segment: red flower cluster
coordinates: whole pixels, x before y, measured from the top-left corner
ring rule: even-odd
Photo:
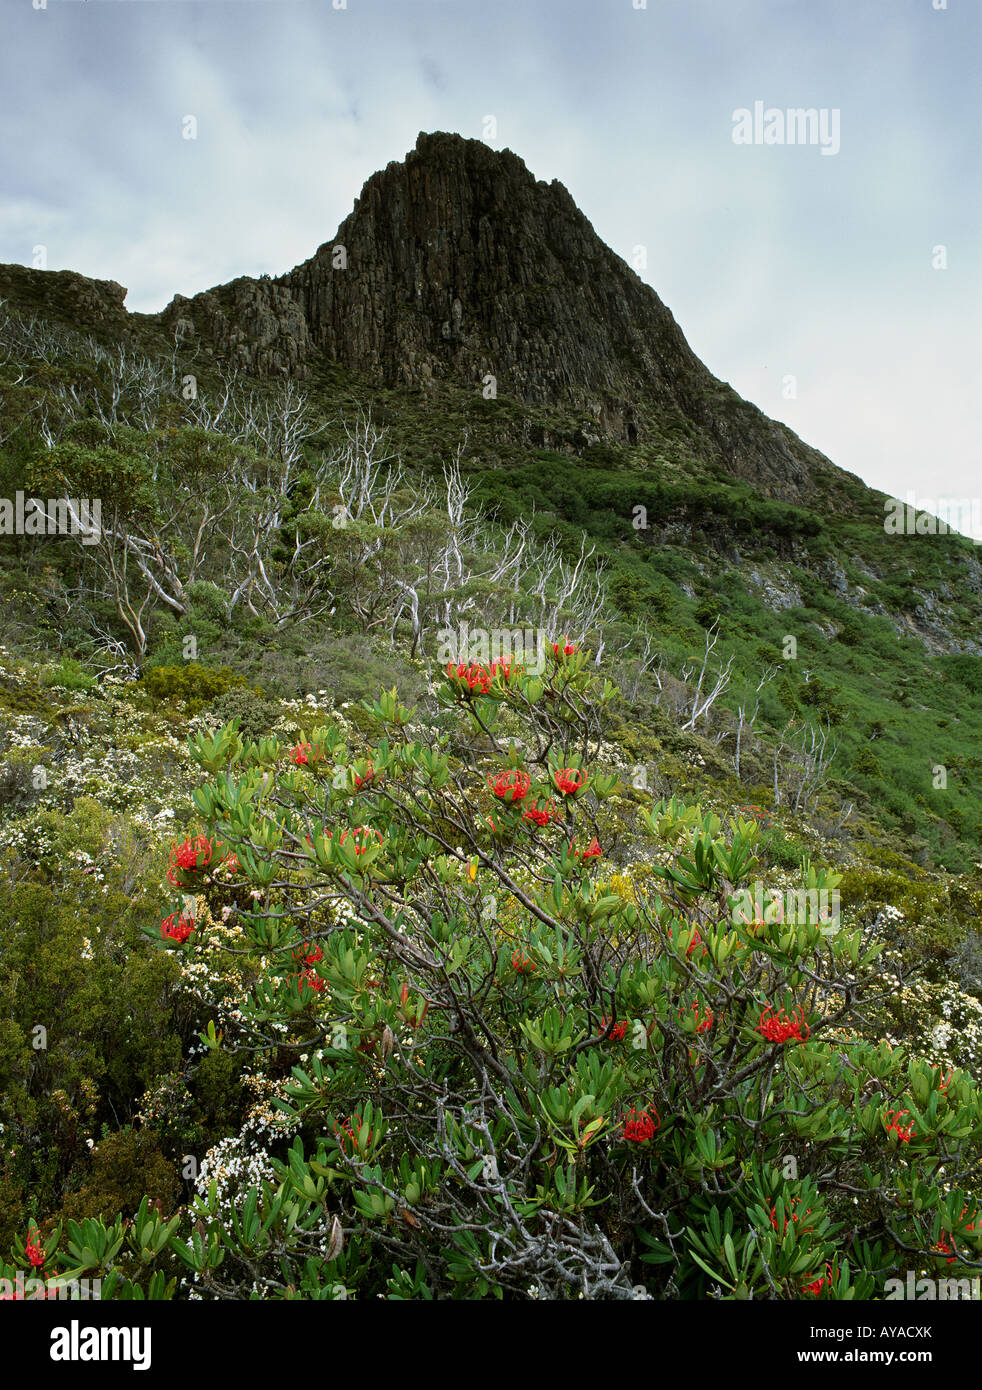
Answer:
[[[790,1204],[785,1204],[786,1213],[783,1227],[779,1233],[783,1236],[787,1229],[789,1218],[793,1224],[797,1224],[799,1219],[798,1213],[793,1209],[800,1204],[800,1198],[796,1197],[791,1199]],[[778,1232],[776,1204],[772,1204],[770,1208],[770,1218],[774,1231]],[[808,1208],[805,1214],[810,1215],[813,1209]],[[801,1230],[806,1231],[811,1228],[803,1225]]]
[[[910,1112],[906,1110],[887,1110],[884,1114],[884,1119],[888,1121],[886,1128],[887,1132],[894,1131],[901,1142],[908,1143],[915,1135],[914,1124],[904,1125],[901,1122],[904,1116],[909,1116]]]
[[[739,808],[738,815],[745,820],[755,820],[765,829],[770,829],[772,822],[772,818],[771,813],[765,810],[755,803],[748,806]]]
[[[555,803],[549,798],[541,809],[536,802],[531,805],[524,811],[523,819],[531,822],[542,828],[546,826],[555,814]]]
[[[524,667],[513,664],[513,658],[509,656],[496,659],[488,667],[480,664],[450,663],[446,668],[447,677],[459,690],[474,693],[487,694],[495,680],[500,677],[506,684],[523,672]]]
[[[788,1016],[782,1007],[776,1014],[769,1004],[762,1012],[756,1030],[768,1041],[774,1043],[783,1043],[792,1038],[804,1042],[810,1036],[810,1031],[804,1019],[803,1011],[800,1007]]]
[[[373,764],[369,762],[366,766],[364,775],[363,776],[353,772],[353,778],[356,790],[360,790],[362,786],[371,784],[375,779],[375,773]]]
[[[707,1031],[713,1026],[714,1018],[711,1010],[707,1005],[704,1016],[701,1012],[701,1007],[698,1002],[694,1002],[688,1012],[692,1012],[696,1027],[697,1035]],[[679,1016],[680,1020],[684,1018],[684,1013],[680,1011]]]
[[[324,980],[312,969],[305,969],[298,975],[298,986],[301,996],[305,988],[309,989],[316,993],[321,992],[325,986]]]
[[[354,828],[350,831],[346,830],[341,833],[339,843],[343,844],[350,834],[354,844],[356,856],[365,853],[371,846],[370,836],[374,835],[377,839],[379,844],[383,843],[382,833],[371,827],[362,825]],[[329,838],[331,832],[326,832]]]
[[[936,1245],[932,1248],[939,1253],[949,1256],[947,1263],[952,1264],[955,1258],[955,1247],[953,1241],[953,1237],[950,1232],[942,1232],[941,1237]],[[978,1212],[973,1221],[965,1228],[970,1232],[976,1231],[979,1219]],[[964,1217],[967,1211],[967,1206],[962,1208],[960,1217]]]
[[[303,945],[294,950],[293,955],[295,960],[310,966],[314,965],[323,958],[323,950],[319,944],[304,943]]]
[[[489,668],[477,664],[469,666],[463,663],[455,665],[451,664],[447,666],[447,676],[459,687],[466,687],[469,692],[477,691],[484,694],[490,690],[493,680],[493,676]]]
[[[557,658],[561,655],[567,657],[577,653],[579,647],[569,643],[564,636],[562,643],[552,643],[554,654]]]
[[[347,1153],[347,1145],[350,1140],[352,1153],[357,1149],[358,1131],[362,1123],[358,1116],[348,1116],[340,1125],[335,1127],[335,1133],[343,1150]],[[369,1130],[366,1143],[371,1144],[373,1131]]]
[[[40,1242],[40,1233],[35,1226],[29,1233],[24,1252],[33,1268],[40,1268],[45,1263],[45,1255]]]
[[[558,790],[565,796],[575,796],[581,789],[587,781],[587,773],[581,769],[571,768],[562,768],[553,773],[553,780]]]
[[[530,957],[525,956],[519,948],[512,955],[511,962],[514,970],[518,973],[527,973],[535,970],[536,968]]]
[[[524,672],[524,666],[514,664],[511,655],[499,659],[491,663],[490,670],[492,676],[499,676],[507,683]]]
[[[827,1282],[830,1286],[834,1281],[835,1276],[832,1264],[828,1261],[825,1266],[825,1274],[802,1286],[802,1292],[811,1294],[817,1297],[821,1292],[823,1287]]]
[[[213,845],[207,836],[201,835],[193,839],[188,838],[181,843],[173,842],[170,851],[170,867],[166,875],[168,881],[175,887],[182,887],[181,873],[204,868],[210,864],[213,856]]]
[[[703,956],[707,954],[707,947],[703,944],[701,936],[697,928],[693,933],[692,937],[686,951],[687,958],[691,955],[698,945],[703,945],[702,954]],[[667,933],[670,941],[672,938],[672,930],[670,927]]]
[[[569,850],[570,854],[584,862],[589,859],[602,856],[603,851],[596,837],[593,838],[585,849],[578,851],[573,849],[573,842],[570,842]]]
[[[488,776],[487,781],[488,787],[499,800],[514,803],[522,801],[528,793],[531,783],[531,779],[528,773],[517,769],[511,769],[492,777]]]
[[[660,1118],[653,1106],[649,1106],[647,1111],[638,1111],[633,1107],[624,1117],[624,1126],[621,1138],[633,1143],[644,1143],[651,1139],[660,1127]]]
[[[160,931],[162,939],[170,939],[175,941],[179,944],[183,944],[195,929],[195,922],[193,917],[187,910],[180,913],[175,912],[162,920]]]
[[[616,1022],[611,1029],[609,1036],[609,1041],[620,1041],[624,1039],[628,1026],[627,1021]],[[610,1021],[603,1015],[598,1031],[598,1035],[602,1035],[606,1033]]]
[[[307,743],[294,746],[290,751],[291,758],[297,766],[309,765],[321,761],[325,756],[324,750],[320,747]]]

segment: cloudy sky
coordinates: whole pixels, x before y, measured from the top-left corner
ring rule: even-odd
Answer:
[[[982,4],[975,0],[378,0],[2,0],[0,27],[0,260],[31,265],[43,246],[48,269],[70,268],[128,286],[128,308],[149,311],[242,274],[283,273],[331,238],[369,174],[412,149],[419,130],[450,130],[516,151],[539,178],[564,182],[599,234],[656,289],[709,369],[837,462],[893,496],[966,497],[982,494],[982,234]],[[813,108],[828,115],[826,143],[734,143],[735,111]]]

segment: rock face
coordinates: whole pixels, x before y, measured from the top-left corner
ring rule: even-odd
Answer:
[[[14,264],[0,265],[0,299],[12,298],[16,303],[26,304],[44,316],[62,320],[84,329],[126,332],[128,317],[124,304],[127,290],[114,281],[94,280],[73,271],[41,271]]]
[[[561,183],[537,181],[517,155],[448,133],[420,134],[414,152],[372,176],[336,236],[296,269],[273,280],[240,280],[192,299],[175,299],[161,317],[170,334],[199,339],[220,357],[261,375],[305,375],[319,352],[377,383],[421,389],[438,379],[490,391],[534,405],[567,407],[595,422],[596,433],[626,444],[643,443],[659,429],[682,430],[706,458],[770,496],[807,500],[816,472],[832,465],[713,377],[692,352],[670,311],[632,269],[602,242]]]
[[[421,135],[413,153],[370,178],[337,237],[283,279],[302,303],[316,343],[333,357],[381,381],[418,386],[437,376],[480,386],[487,375],[494,375],[500,391],[540,405],[566,402],[607,414],[606,424],[626,435],[632,413],[627,384],[683,396],[684,379],[699,367],[670,313],[630,269],[604,245],[561,184],[537,182],[518,157],[450,134]]]
[[[312,351],[312,341],[301,305],[292,298],[289,289],[269,279],[255,280],[243,277],[218,290],[202,293],[191,299],[177,295],[159,317],[169,336],[182,345],[200,338],[210,347],[214,354],[232,366],[260,376],[292,375],[302,377],[307,374],[307,363]]]
[[[797,502],[812,500],[819,477],[833,468],[830,462],[718,381],[694,355],[669,310],[629,266],[602,242],[561,183],[537,181],[518,156],[454,134],[421,134],[412,153],[373,175],[335,236],[304,263],[278,278],[241,278],[189,299],[178,295],[155,320],[170,342],[198,348],[207,357],[261,376],[308,376],[317,359],[326,356],[378,384],[424,390],[437,380],[524,403],[574,412],[585,435],[631,445],[680,440],[710,465],[750,483],[763,494]],[[114,312],[126,320],[121,287],[76,276],[58,294],[82,295],[76,281],[93,288],[74,319],[101,323]]]

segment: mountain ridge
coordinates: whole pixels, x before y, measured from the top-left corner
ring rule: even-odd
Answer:
[[[157,328],[182,349],[260,377],[308,377],[321,360],[335,362],[376,384],[424,393],[439,381],[506,396],[532,407],[557,406],[578,412],[597,436],[620,444],[662,446],[680,434],[692,436],[708,463],[773,499],[814,503],[835,479],[860,481],[717,379],[693,352],[671,312],[629,265],[603,242],[561,182],[537,180],[518,155],[455,134],[420,133],[413,151],[372,174],[336,234],[299,265],[278,277],[241,277],[190,297],[178,295],[157,315],[125,315],[125,291],[113,281],[88,281],[72,272],[23,272],[62,278],[42,295],[48,308],[62,296],[74,305],[74,317],[120,332],[128,317]],[[20,267],[0,267],[0,294],[8,293]]]

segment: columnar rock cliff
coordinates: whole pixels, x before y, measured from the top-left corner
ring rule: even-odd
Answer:
[[[828,460],[736,395],[697,360],[669,310],[628,265],[602,242],[561,183],[537,181],[517,155],[448,133],[420,134],[413,152],[370,177],[349,216],[309,260],[279,278],[241,278],[189,299],[178,295],[156,319],[170,341],[260,376],[308,376],[319,358],[329,358],[379,384],[423,390],[438,380],[480,392],[493,376],[497,395],[536,406],[561,406],[594,423],[591,431],[631,446],[682,434],[706,461],[772,495],[790,500],[812,500],[818,478],[832,470]],[[90,280],[93,321],[121,311],[120,287]]]

